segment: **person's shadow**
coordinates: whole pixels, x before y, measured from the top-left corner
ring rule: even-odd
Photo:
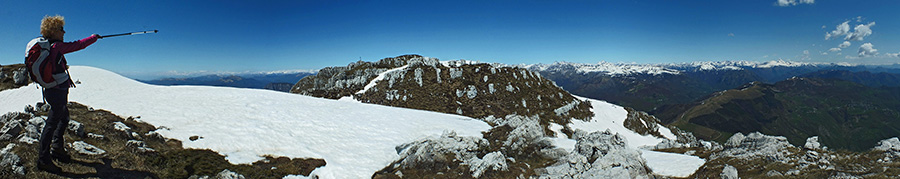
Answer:
[[[72,159],[69,163],[77,164],[93,168],[96,170],[96,173],[80,174],[69,173],[64,171],[59,173],[54,173],[58,175],[69,178],[112,178],[116,179],[120,178],[135,179],[133,178],[142,179],[146,178],[159,179],[155,174],[148,172],[127,170],[119,169],[111,167],[111,159],[102,158],[102,163],[91,163],[83,161]]]

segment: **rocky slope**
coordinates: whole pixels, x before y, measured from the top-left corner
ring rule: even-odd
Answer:
[[[451,61],[444,64],[435,59],[414,55],[405,55],[400,57],[382,59],[377,62],[357,62],[344,67],[330,67],[320,70],[318,75],[306,77],[294,85],[293,93],[336,99],[344,97],[351,97],[361,102],[463,115],[475,118],[495,117],[500,118],[510,115],[529,116],[539,116],[544,127],[550,123],[567,124],[572,119],[586,119],[594,115],[589,110],[590,104],[579,100],[567,92],[556,86],[553,82],[522,68],[480,63],[472,64]],[[384,72],[383,79],[374,79]],[[374,80],[374,86],[365,86]]]
[[[0,91],[4,90],[9,89],[17,88],[25,85],[31,82],[25,69],[25,64],[13,64],[11,65],[0,65]]]
[[[863,152],[834,151],[818,142],[818,137],[807,138],[804,147],[797,147],[789,143],[785,137],[764,135],[758,132],[746,134],[738,133],[728,139],[723,148],[712,151],[707,159],[707,163],[696,172],[691,178],[829,178],[894,178],[900,174],[899,163],[895,161],[898,151],[897,145],[900,141],[896,137],[880,141],[875,147]]]
[[[48,105],[26,106],[24,112],[13,112],[0,116],[0,144],[3,148],[0,152],[0,178],[174,178],[205,177],[212,176],[216,178],[281,178],[287,175],[308,175],[313,169],[325,165],[325,161],[320,159],[305,159],[267,156],[265,160],[256,162],[251,165],[234,165],[225,160],[225,156],[209,150],[188,149],[182,148],[181,141],[163,138],[156,132],[160,128],[141,122],[139,116],[123,118],[108,111],[93,108],[72,102],[68,104],[71,118],[65,137],[67,151],[72,158],[71,162],[55,162],[63,169],[63,173],[49,173],[38,170],[35,166],[37,155],[38,139],[47,114]]]
[[[414,55],[404,55],[372,62],[357,62],[344,67],[330,67],[320,70],[317,75],[306,77],[293,86],[292,93],[335,99],[347,100],[462,115],[484,120],[494,127],[481,137],[459,137],[451,133],[398,146],[397,151],[401,158],[375,174],[374,178],[505,178],[546,176],[552,178],[567,176],[598,177],[653,177],[636,148],[626,147],[624,137],[615,133],[574,130],[568,127],[574,120],[585,121],[597,114],[591,111],[591,103],[573,96],[539,74],[524,68],[495,64],[478,63],[464,60],[442,62],[436,59]],[[628,109],[623,124],[630,130],[646,136],[663,136],[658,119],[640,111]],[[569,151],[554,147],[550,137],[558,135],[576,140],[575,150]],[[682,145],[699,145],[696,139],[677,142],[671,141]],[[550,126],[558,126],[563,129],[555,129]]]

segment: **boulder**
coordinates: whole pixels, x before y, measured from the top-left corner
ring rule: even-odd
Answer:
[[[899,140],[897,136],[892,138],[886,139],[879,142],[877,146],[874,147],[874,150],[881,151],[900,151],[900,138]]]
[[[42,130],[45,123],[45,119],[41,117],[34,117],[26,122],[24,128],[25,128],[24,132],[19,135],[18,141],[30,144],[33,144],[37,142],[40,137],[41,133],[41,129]]]
[[[892,138],[886,139],[879,142],[878,145],[873,148],[874,151],[880,151],[884,153],[886,155],[884,159],[879,159],[879,161],[884,162],[891,162],[895,160],[900,157],[900,138],[899,140],[897,136]]]
[[[28,81],[28,75],[25,68],[20,68],[20,69],[13,72],[13,78],[15,85],[25,85]]]
[[[720,175],[722,179],[737,179],[741,178],[738,176],[738,171],[735,167],[726,164],[722,171],[722,172]]]
[[[479,178],[484,172],[489,171],[507,171],[509,166],[508,167],[507,160],[508,160],[505,155],[498,151],[492,152],[485,155],[480,159],[476,158],[469,160],[467,160],[465,164],[469,166],[471,171],[474,178]]]
[[[70,119],[68,125],[67,129],[72,132],[76,135],[80,137],[86,137],[86,133],[83,124],[77,121],[73,120]]]
[[[38,112],[49,112],[50,108],[50,105],[47,104],[42,102],[37,102],[35,106],[35,110]]]
[[[11,121],[5,123],[1,129],[0,127],[0,141],[4,141],[12,139],[13,137],[17,136],[21,133],[23,129],[20,121],[11,120]]]
[[[246,178],[242,175],[232,171],[225,169],[217,174],[215,178],[218,179],[244,179]]]
[[[820,143],[818,141],[818,136],[814,136],[807,139],[805,145],[803,146],[807,149],[813,150],[817,150],[822,149],[822,147]]]
[[[609,131],[603,132],[594,132],[578,138],[574,150],[560,162],[544,169],[538,178],[650,178],[649,170],[645,161],[638,150],[627,147],[624,137],[618,134],[613,134]]]
[[[76,141],[70,144],[69,143],[69,147],[73,149],[77,152],[81,154],[88,155],[101,155],[106,153],[106,151],[87,143],[83,141]]]
[[[467,137],[459,136],[454,132],[446,132],[439,137],[432,137],[410,143],[405,144],[397,147],[398,154],[400,154],[400,159],[398,160],[399,168],[411,168],[427,166],[439,166],[451,163],[454,159],[461,160],[465,163],[468,163],[465,160],[477,159],[477,151],[481,148],[485,147],[490,143],[486,140],[479,137]]]
[[[105,138],[105,136],[103,135],[91,133],[89,133],[86,135],[90,138],[97,140],[104,140]]]
[[[792,152],[791,150],[799,150],[789,143],[786,137],[780,136],[770,136],[762,134],[758,132],[754,132],[744,136],[743,134],[739,133],[734,134],[725,144],[724,150],[711,156],[712,159],[724,157],[728,157],[742,159],[762,158],[771,161],[786,161]]]

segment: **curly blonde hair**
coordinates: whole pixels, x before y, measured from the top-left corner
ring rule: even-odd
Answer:
[[[40,33],[45,37],[51,37],[57,33],[60,31],[57,31],[65,25],[64,17],[59,15],[51,16],[47,15],[42,19],[41,24],[41,28]]]

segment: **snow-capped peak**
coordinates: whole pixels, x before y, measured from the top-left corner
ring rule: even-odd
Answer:
[[[596,64],[573,63],[569,62],[556,62],[552,64],[537,64],[524,66],[527,68],[541,71],[554,70],[573,69],[580,73],[602,73],[615,76],[637,74],[650,74],[654,75],[667,74],[679,74],[680,72],[676,70],[666,68],[660,65],[644,64],[611,63],[603,61]]]
[[[653,75],[668,74],[677,74],[688,71],[708,71],[731,70],[742,70],[750,68],[796,67],[807,66],[855,66],[857,65],[844,62],[838,63],[799,62],[779,60],[760,62],[750,61],[698,61],[682,63],[643,64],[631,63],[612,63],[603,61],[595,64],[564,62],[556,62],[552,64],[544,64],[522,65],[521,66],[532,70],[543,71],[575,70],[579,73],[601,73],[615,76],[639,74],[649,74]]]

